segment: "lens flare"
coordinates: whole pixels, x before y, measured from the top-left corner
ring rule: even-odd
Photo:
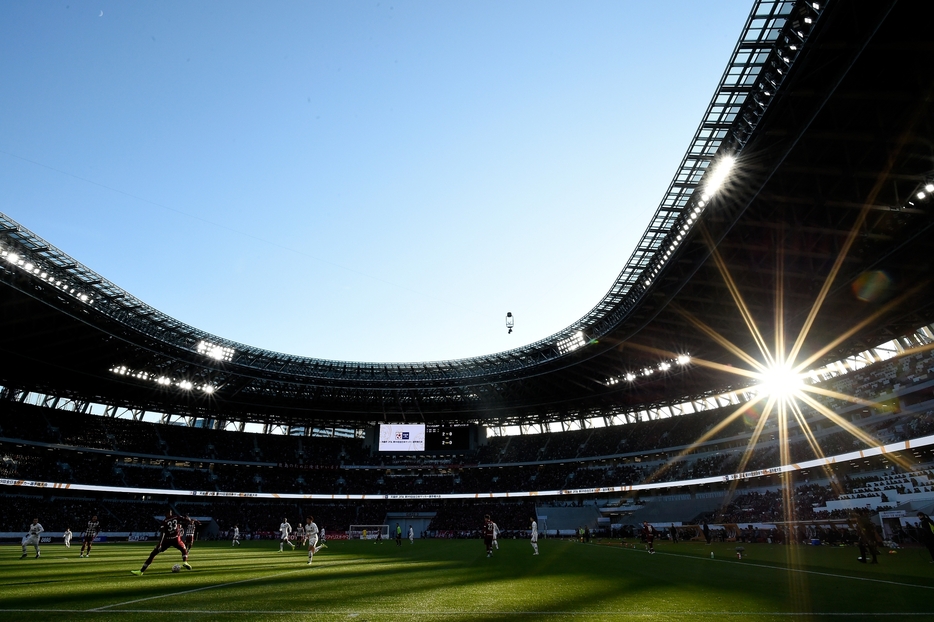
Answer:
[[[768,368],[760,376],[761,381],[757,388],[766,396],[773,396],[779,399],[790,399],[804,386],[803,377],[797,373],[788,365],[776,365]]]
[[[889,291],[892,284],[892,280],[886,272],[879,270],[864,272],[852,282],[852,290],[857,299],[866,302],[875,302],[884,298]]]

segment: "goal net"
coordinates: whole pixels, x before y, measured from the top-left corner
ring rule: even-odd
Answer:
[[[375,524],[373,525],[350,525],[348,532],[348,539],[361,539],[376,540],[381,535],[382,539],[387,540],[389,537],[389,525],[385,524],[379,525]]]

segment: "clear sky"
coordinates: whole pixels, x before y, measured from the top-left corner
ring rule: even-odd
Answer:
[[[611,287],[657,208],[721,77],[751,8],[751,0],[590,1],[142,2],[51,0],[0,4],[0,211],[144,302],[198,329],[253,346],[317,358],[389,362],[455,359],[503,351],[548,337],[586,314]],[[504,328],[507,311],[516,317],[513,335]]]

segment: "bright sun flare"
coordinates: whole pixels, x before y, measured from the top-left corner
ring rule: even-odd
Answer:
[[[790,398],[803,387],[803,376],[794,372],[788,365],[777,365],[769,368],[759,376],[761,381],[757,388],[766,396],[773,396],[779,399],[786,399]]]

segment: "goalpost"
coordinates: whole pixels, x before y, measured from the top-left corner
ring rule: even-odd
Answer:
[[[376,540],[379,533],[384,541],[389,539],[389,524],[373,524],[371,525],[350,525],[347,535],[349,539],[364,539],[364,530],[365,532],[365,539],[372,540]]]

